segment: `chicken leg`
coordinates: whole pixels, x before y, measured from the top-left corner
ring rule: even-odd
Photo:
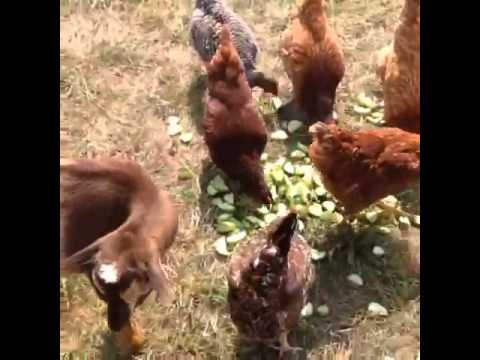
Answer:
[[[403,216],[407,217],[410,221],[414,221],[414,215],[394,206],[388,204],[382,201],[379,201],[376,205],[387,212],[389,215],[394,216]]]
[[[354,215],[345,215],[343,221],[338,225],[343,237],[346,237],[348,250],[347,257],[347,261],[350,266],[353,267],[355,266],[355,238],[352,224],[354,219]]]
[[[285,359],[285,355],[290,352],[300,351],[304,349],[300,347],[293,347],[289,345],[288,338],[288,331],[285,325],[287,314],[283,312],[277,315],[277,317],[280,329],[279,339],[279,346],[270,346],[279,351],[279,359],[281,360]]]
[[[301,351],[304,349],[300,347],[291,347],[288,341],[288,331],[283,331],[280,333],[279,340],[280,344],[279,351],[279,358],[282,360],[284,359],[284,355],[289,352]]]
[[[336,229],[336,233],[335,237],[340,240],[340,244],[338,246],[334,246],[328,253],[328,256],[330,260],[333,258],[335,251],[339,248],[344,248],[346,245],[348,250],[347,259],[349,265],[353,267],[355,264],[355,236],[352,223],[354,219],[354,215],[344,215],[343,220],[337,225]]]

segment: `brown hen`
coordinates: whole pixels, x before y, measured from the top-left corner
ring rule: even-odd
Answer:
[[[397,127],[407,131],[420,133],[420,0],[406,0],[401,16],[401,20],[395,31],[393,43],[380,51],[377,67],[377,73],[383,83],[385,107],[384,111],[385,121],[388,126]]]
[[[409,133],[397,128],[386,128],[366,130],[354,132],[331,125],[317,123],[310,128],[314,141],[309,149],[310,158],[321,173],[326,189],[336,197],[343,205],[347,215],[356,213],[387,196],[396,194],[414,185],[419,181],[420,171],[420,138],[418,134]]]
[[[309,124],[319,121],[329,123],[334,122],[333,111],[336,95],[336,89],[343,77],[345,70],[343,54],[339,44],[339,40],[334,30],[329,24],[325,12],[323,0],[304,0],[289,27],[282,35],[280,54],[287,73],[293,85],[294,95],[294,102],[288,103],[279,109],[279,117],[284,118],[288,108],[294,107],[298,108],[305,114],[301,118]]]
[[[297,215],[292,213],[273,224],[267,232],[258,235],[251,240],[239,245],[231,259],[227,276],[229,288],[228,298],[231,317],[241,335],[251,340],[271,345],[278,340],[280,341],[280,353],[281,357],[286,351],[298,349],[289,347],[287,339],[288,332],[297,324],[303,307],[306,302],[308,290],[314,280],[314,271],[311,261],[311,249],[301,236],[296,233]]]
[[[243,65],[233,44],[228,26],[224,25],[221,34],[219,46],[215,55],[207,67],[208,77],[208,92],[206,100],[206,108],[203,121],[206,142],[213,162],[231,178],[240,182],[247,193],[261,203],[270,204],[272,200],[271,195],[266,184],[260,157],[265,148],[267,140],[267,132],[263,121],[260,117],[253,99],[251,90],[247,81]]]

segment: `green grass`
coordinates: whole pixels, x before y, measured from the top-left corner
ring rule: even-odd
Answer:
[[[204,68],[188,42],[189,22],[194,0],[112,1],[75,1],[61,0],[61,152],[63,156],[88,157],[123,154],[135,159],[147,169],[158,186],[167,189],[181,206],[179,235],[169,254],[169,263],[177,272],[175,302],[158,306],[151,298],[135,314],[149,339],[145,352],[152,351],[158,358],[199,359],[249,359],[272,358],[270,350],[251,348],[250,344],[240,344],[227,312],[225,271],[226,260],[216,257],[211,246],[218,236],[213,229],[213,213],[203,189],[212,172],[199,126],[202,114],[201,101],[205,87]],[[316,263],[317,279],[310,299],[315,306],[326,303],[330,308],[330,315],[324,319],[316,315],[301,322],[292,335],[295,344],[304,347],[305,351],[292,355],[291,359],[381,359],[385,354],[400,359],[415,359],[419,345],[419,279],[405,272],[408,241],[397,235],[389,239],[368,232],[358,240],[356,268],[350,268],[344,250],[338,250],[331,261]],[[339,90],[337,110],[342,123],[355,125],[357,118],[347,110],[354,95],[362,91],[371,95],[380,94],[380,86],[375,76],[373,53],[389,43],[402,4],[400,0],[345,0],[330,2],[331,18],[343,42],[347,71]],[[105,305],[99,301],[85,278],[77,276],[64,280],[61,297],[61,352],[95,351],[104,359],[116,359],[116,349],[106,324]],[[232,6],[254,27],[262,52],[259,66],[266,72],[278,76],[282,101],[290,98],[290,85],[277,54],[280,33],[285,29],[293,0],[234,1]],[[179,115],[184,129],[194,132],[194,140],[187,146],[166,135],[165,119],[170,115]],[[390,316],[382,319],[369,318],[366,314],[367,303],[377,301],[389,309]],[[322,243],[324,230],[309,223],[306,237],[313,244]],[[350,272],[360,273],[366,282],[362,289],[353,289],[345,279]],[[400,198],[418,212],[418,191],[409,191]],[[269,143],[267,149],[271,158],[285,153],[285,145]],[[371,244],[381,244],[387,251],[384,259],[371,256]],[[278,128],[275,118],[266,117],[269,129]]]

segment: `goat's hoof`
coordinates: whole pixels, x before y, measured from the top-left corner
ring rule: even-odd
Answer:
[[[135,354],[140,352],[144,345],[146,340],[142,330],[135,324],[128,324],[121,329],[117,334],[117,338],[119,349],[122,354]]]

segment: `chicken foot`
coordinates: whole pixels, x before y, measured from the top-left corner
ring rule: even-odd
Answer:
[[[394,216],[403,216],[407,217],[410,221],[414,221],[414,215],[394,206],[389,205],[382,201],[380,201],[375,205],[377,206],[388,213]]]
[[[279,343],[279,346],[270,345],[270,347],[274,349],[279,351],[279,359],[281,360],[285,359],[285,355],[289,352],[301,351],[304,349],[300,347],[293,347],[289,345],[288,338],[288,330],[286,330],[285,322],[287,315],[286,313],[281,313],[277,315],[280,328],[280,334],[278,339]]]
[[[331,261],[334,255],[335,251],[341,248],[347,247],[347,261],[350,266],[354,267],[355,263],[355,236],[353,228],[354,215],[345,215],[341,223],[338,224],[336,228],[339,234],[335,236],[342,240],[341,244],[332,248],[328,253],[329,260]]]

